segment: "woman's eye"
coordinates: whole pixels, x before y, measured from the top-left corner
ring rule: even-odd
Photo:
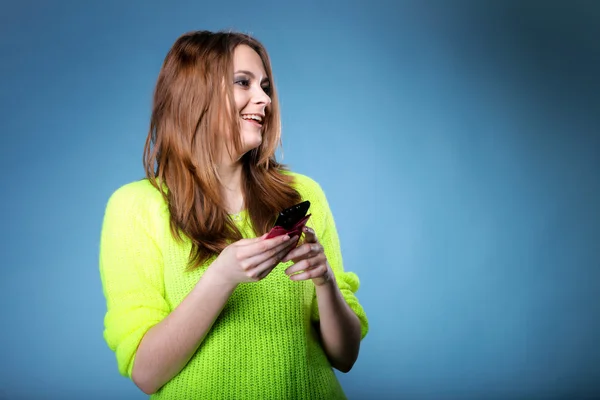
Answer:
[[[245,79],[238,79],[240,80],[236,80],[235,83],[244,87],[248,87],[249,85],[249,80]]]
[[[270,96],[271,94],[271,87],[269,86],[263,86],[262,88],[265,93]]]

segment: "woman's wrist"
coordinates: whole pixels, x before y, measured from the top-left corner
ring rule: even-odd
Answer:
[[[196,287],[201,286],[208,286],[215,287],[225,292],[232,293],[237,287],[239,283],[234,283],[228,280],[222,275],[218,269],[213,268],[209,267],[205,272],[198,282]]]

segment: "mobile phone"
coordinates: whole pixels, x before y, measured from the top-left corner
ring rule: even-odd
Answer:
[[[287,233],[291,236],[297,235],[300,236],[302,229],[310,217],[310,214],[306,215],[310,207],[310,201],[306,200],[283,210],[279,213],[274,225],[268,234],[266,238],[271,238],[282,235]]]

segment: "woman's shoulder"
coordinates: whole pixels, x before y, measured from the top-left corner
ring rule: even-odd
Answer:
[[[313,205],[322,204],[322,203],[327,204],[326,196],[321,186],[318,181],[311,177],[307,175],[296,172],[291,171],[287,171],[284,173],[293,177],[293,186],[298,192],[304,200],[310,200]]]
[[[283,173],[292,177],[293,179],[293,186],[302,194],[307,193],[320,192],[322,191],[321,187],[317,181],[310,176],[293,171],[285,170]]]
[[[128,210],[129,212],[155,210],[165,206],[166,204],[162,194],[149,180],[144,178],[139,180],[127,183],[121,186],[112,193],[108,201],[107,208],[117,208],[123,210]]]

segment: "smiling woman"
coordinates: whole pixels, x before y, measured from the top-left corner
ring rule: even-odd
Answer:
[[[119,371],[146,393],[157,399],[335,399],[346,398],[332,368],[349,372],[357,358],[361,341],[369,330],[366,316],[355,295],[360,282],[355,274],[344,271],[337,232],[324,191],[312,178],[290,171],[273,157],[280,140],[280,117],[269,58],[262,44],[246,34],[199,31],[180,36],[167,55],[157,81],[148,136],[144,151],[145,179],[124,185],[113,193],[106,208],[101,237],[100,272],[107,304],[104,337],[116,355]],[[310,218],[300,237],[294,234],[266,238],[280,210],[306,200],[311,201]]]
[[[261,59],[257,52],[247,45],[243,44],[236,47],[234,51],[233,61],[234,71],[234,96],[236,107],[243,121],[240,128],[242,144],[242,152],[244,153],[260,146],[262,142],[262,134],[263,120],[265,119],[267,106],[271,104],[271,99],[269,96],[271,93],[269,80]]]

